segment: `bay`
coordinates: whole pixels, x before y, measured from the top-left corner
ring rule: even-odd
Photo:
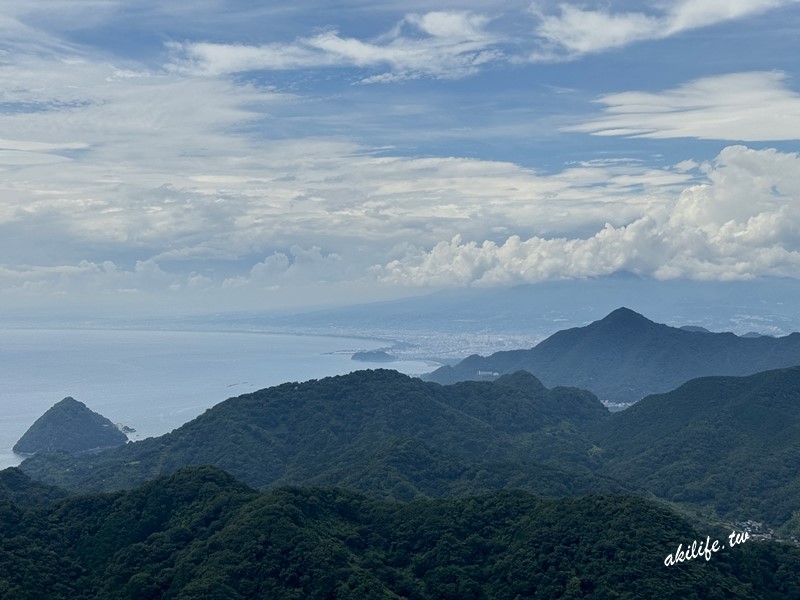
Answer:
[[[113,421],[136,429],[133,439],[162,435],[178,427],[225,399],[289,381],[304,381],[369,368],[390,368],[411,374],[418,374],[431,370],[430,364],[420,361],[404,361],[380,364],[355,362],[350,359],[352,352],[377,349],[388,345],[386,340],[281,334],[168,331],[0,329],[0,468],[17,465],[24,457],[14,454],[11,448],[36,419],[62,398],[71,396]]]

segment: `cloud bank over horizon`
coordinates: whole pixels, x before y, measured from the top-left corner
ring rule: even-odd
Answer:
[[[729,145],[711,163],[682,165],[656,172],[639,167],[583,165],[550,176],[539,176],[508,164],[486,165],[469,160],[424,160],[363,157],[343,189],[325,184],[321,165],[315,170],[325,191],[310,198],[300,198],[289,184],[283,193],[294,196],[303,222],[259,202],[233,206],[212,196],[206,206],[185,206],[178,191],[166,189],[149,203],[163,203],[157,221],[139,222],[141,243],[161,252],[126,267],[107,260],[0,270],[5,293],[77,294],[80,290],[92,290],[97,294],[167,292],[215,295],[227,291],[259,293],[315,284],[382,285],[416,288],[509,285],[628,272],[657,279],[735,280],[769,276],[796,277],[800,268],[800,160],[797,154]],[[129,221],[114,211],[107,215],[89,208],[86,212],[45,218],[71,227],[71,237],[82,237],[87,244],[114,243],[113,224]],[[205,273],[184,268],[200,260],[225,261],[259,254],[244,272]],[[302,228],[331,227],[323,247],[291,243],[304,235]],[[557,232],[521,238],[514,230],[538,228]],[[590,228],[600,226],[589,236],[564,235],[569,230]],[[412,205],[408,198],[429,198],[438,193],[438,209],[428,201]],[[206,211],[208,217],[192,224],[180,217]],[[230,186],[260,186],[266,181],[225,181]],[[557,220],[548,212],[554,202],[562,204],[563,215]],[[614,224],[604,221],[610,206],[619,218]],[[516,228],[509,227],[506,215],[516,208]],[[377,177],[378,183],[357,178],[365,171]],[[348,192],[359,187],[361,198],[345,197]],[[205,234],[213,221],[216,233],[210,238]],[[412,236],[430,245],[408,243]],[[307,192],[314,183],[306,181],[301,188]],[[183,236],[181,248],[169,248]],[[382,255],[385,263],[371,262]],[[458,230],[449,240],[441,237]],[[338,206],[330,200],[341,196]]]
[[[726,281],[765,277],[799,278],[800,66],[792,49],[800,19],[797,0],[643,3],[502,2],[489,8],[474,2],[355,4],[344,11],[323,3],[279,9],[247,3],[125,3],[115,0],[46,1],[0,8],[0,289],[5,310],[53,309],[227,310],[386,298],[444,287],[491,286],[633,273],[646,278]]]
[[[416,285],[506,285],[562,279],[595,277],[623,272],[659,279],[683,278],[720,281],[766,277],[796,277],[800,270],[800,159],[797,154],[782,154],[772,150],[752,150],[742,146],[732,146],[724,149],[712,164],[702,165],[708,182],[691,186],[681,192],[672,206],[654,206],[634,221],[621,226],[608,224],[589,238],[535,237],[523,240],[516,234],[501,242],[464,242],[458,234],[448,242],[441,242],[428,251],[416,249],[379,269],[380,276],[389,282]]]

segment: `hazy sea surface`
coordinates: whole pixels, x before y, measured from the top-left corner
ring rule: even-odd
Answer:
[[[376,364],[352,361],[352,352],[386,347],[387,341],[379,340],[282,334],[163,331],[0,329],[0,468],[16,465],[24,458],[12,453],[11,448],[36,419],[62,398],[71,396],[113,421],[136,429],[133,440],[160,435],[180,426],[225,399],[288,381],[302,381],[369,368],[389,368],[417,375],[433,369],[423,361],[407,361]]]

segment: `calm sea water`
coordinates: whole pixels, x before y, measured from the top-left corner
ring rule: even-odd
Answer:
[[[387,346],[385,341],[347,338],[264,334],[204,332],[0,329],[0,469],[18,464],[23,458],[12,453],[11,448],[32,423],[55,403],[70,395],[113,421],[136,429],[135,439],[160,435],[180,426],[225,399],[288,381],[300,381],[345,373],[364,368],[391,368],[414,375],[432,370],[426,363],[413,361],[378,364],[355,362],[349,358],[352,352]]]

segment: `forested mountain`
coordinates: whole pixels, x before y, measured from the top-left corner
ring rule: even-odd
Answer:
[[[44,505],[63,498],[68,494],[59,488],[33,481],[19,469],[11,468],[0,471],[0,498],[28,506]]]
[[[386,370],[364,371],[299,384],[289,383],[224,401],[191,422],[166,435],[137,442],[92,456],[74,457],[62,453],[36,456],[23,462],[22,469],[39,480],[74,490],[108,490],[129,487],[184,466],[210,464],[225,469],[249,485],[259,487],[289,484],[340,485],[378,495],[407,500],[418,495],[445,496],[518,486],[548,495],[622,490],[625,486],[591,472],[596,461],[586,429],[609,418],[608,410],[590,393],[575,389],[546,389],[534,376],[524,373],[504,377],[495,382],[471,382],[445,387]]]
[[[31,454],[42,452],[64,451],[73,455],[122,445],[128,442],[127,436],[118,430],[110,420],[91,410],[84,404],[68,396],[56,404],[43,414],[23,435],[13,448],[14,453]]]
[[[659,496],[683,503],[709,506],[726,518],[757,518],[772,523],[785,523],[800,506],[800,366],[765,372],[745,377],[709,377],[693,380],[666,394],[650,396],[626,410],[616,414],[594,430],[593,439],[602,450],[603,472],[648,489]]]
[[[413,598],[417,600],[550,598],[720,599],[795,599],[800,596],[800,548],[752,540],[727,548],[729,531],[698,530],[669,510],[639,498],[621,496],[545,499],[520,491],[503,491],[469,498],[395,503],[337,489],[287,488],[258,493],[218,470],[205,467],[185,469],[130,491],[67,498],[48,508],[33,508],[7,501],[0,490],[0,597],[24,600],[46,597],[50,600],[174,599],[179,600],[265,598],[277,600],[337,600]],[[666,567],[664,557],[709,536],[727,546],[706,559],[699,557]]]
[[[651,396],[625,411],[610,414],[591,393],[572,388],[546,388],[533,376],[523,371],[491,382],[463,382],[449,386],[427,383],[388,370],[366,371],[299,384],[291,383],[227,400],[172,433],[93,455],[76,457],[62,453],[38,455],[24,461],[20,468],[38,481],[76,491],[103,491],[127,488],[186,466],[210,464],[226,470],[252,487],[269,488],[290,484],[340,486],[378,497],[409,500],[419,497],[454,497],[507,488],[522,488],[548,497],[611,492],[649,494],[684,505],[712,519],[761,521],[800,534],[800,366],[743,377],[711,377],[694,380],[667,394]]]
[[[548,386],[574,386],[592,391],[604,402],[630,404],[650,394],[666,392],[691,379],[708,375],[747,375],[766,370],[800,365],[800,332],[777,338],[767,337],[740,337],[730,333],[711,333],[687,330],[656,323],[629,309],[619,308],[600,320],[586,326],[559,331],[531,349],[499,352],[487,357],[471,356],[453,366],[444,366],[424,378],[430,381],[446,384],[458,381],[486,379],[485,373],[507,374],[522,370],[532,373]]]

